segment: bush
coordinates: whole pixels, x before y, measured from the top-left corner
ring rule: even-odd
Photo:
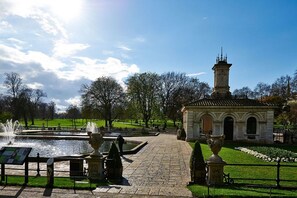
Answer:
[[[112,179],[121,179],[122,177],[123,168],[121,158],[119,152],[115,143],[116,142],[113,142],[109,151],[106,161],[106,174],[107,178]]]
[[[184,128],[179,129],[181,128],[177,129],[176,133],[177,131],[177,139],[180,140],[185,140],[186,138],[186,134]]]
[[[196,140],[194,147],[193,151],[192,151],[190,160],[191,178],[191,182],[197,184],[205,184],[206,180],[206,163],[205,163],[201,148],[200,143],[197,141]]]
[[[180,138],[181,140],[185,140],[186,138],[186,133],[184,129],[184,128],[181,129]]]

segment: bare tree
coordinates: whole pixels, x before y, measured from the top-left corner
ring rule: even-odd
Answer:
[[[18,73],[12,72],[10,73],[5,73],[6,78],[4,82],[4,85],[8,88],[7,92],[14,98],[16,98],[23,88],[22,80]]]
[[[262,97],[269,96],[271,91],[271,86],[265,83],[261,82],[257,84],[254,90],[254,94],[255,98],[260,99],[262,99]]]
[[[102,115],[105,120],[105,126],[108,127],[108,126],[112,127],[112,123],[118,116],[123,106],[125,99],[125,94],[121,86],[114,78],[110,77],[100,77],[89,86],[84,84],[81,89],[83,102],[83,108],[89,106],[100,111]]]
[[[46,93],[39,89],[36,89],[32,91],[31,98],[30,97],[31,102],[30,105],[29,110],[31,122],[32,125],[36,124],[34,122],[34,120],[38,111],[38,107],[39,105],[42,101],[42,97],[46,97]]]
[[[56,106],[55,102],[51,101],[51,102],[47,104],[47,108],[46,113],[47,115],[47,119],[49,119],[53,120],[55,116],[56,110]]]
[[[183,105],[196,101],[205,97],[209,95],[211,91],[210,87],[207,83],[203,82],[200,82],[198,78],[187,77],[186,82],[184,86],[180,86],[176,92],[173,95],[172,101],[169,112],[169,118],[173,120],[175,126],[175,122],[178,120],[182,121],[182,115],[181,111],[180,111]]]
[[[180,88],[185,86],[187,82],[187,78],[186,74],[182,73],[168,72],[169,73],[165,73],[160,76],[160,83],[158,89],[158,95],[160,106],[162,119],[164,120],[164,127],[166,126],[167,120],[170,116],[171,109],[174,105],[175,101],[173,100],[174,96],[180,89]]]
[[[238,98],[254,98],[254,92],[248,87],[243,87],[240,89],[236,89],[233,91],[233,95]]]
[[[271,94],[274,96],[280,96],[285,99],[289,98],[291,95],[291,77],[287,75],[286,76],[282,76],[275,81],[272,85],[271,88]]]
[[[25,89],[22,83],[22,80],[18,73],[12,72],[10,73],[5,73],[6,79],[5,77],[4,85],[7,89],[7,94],[8,92],[9,96],[10,101],[9,102],[11,111],[13,115],[13,119],[15,120],[19,120],[21,117],[23,109],[23,108],[27,107],[25,105],[20,103],[25,101],[24,98],[25,94],[23,92],[22,96],[21,94]]]
[[[67,109],[66,111],[67,115],[68,118],[72,119],[72,128],[73,126],[75,130],[76,128],[76,119],[78,119],[80,115],[80,111],[78,107],[74,105],[70,105]]]

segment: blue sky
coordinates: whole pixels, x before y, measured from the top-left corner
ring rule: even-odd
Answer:
[[[213,87],[213,73],[211,69],[222,47],[232,65],[230,73],[230,83],[231,91],[247,86],[253,89],[257,83],[262,82],[271,84],[279,77],[283,75],[293,75],[297,68],[297,0],[240,0],[211,0],[205,1],[197,0],[48,0],[0,0],[0,92],[4,92],[2,85],[4,78],[4,73],[15,72],[20,74],[25,84],[32,88],[39,88],[44,90],[48,96],[46,100],[55,102],[58,109],[62,110],[70,104],[79,104],[79,91],[81,84],[88,83],[103,75],[115,77],[121,84],[129,76],[135,73],[148,71],[160,74],[171,71],[195,74],[200,80],[208,83]]]

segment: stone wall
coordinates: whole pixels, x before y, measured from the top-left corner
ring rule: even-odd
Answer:
[[[187,135],[186,140],[191,141],[200,138],[204,136],[202,129],[201,122],[201,118],[203,115],[207,115],[211,116],[212,120],[212,134],[217,135],[224,134],[224,120],[227,116],[233,118],[233,140],[242,140],[258,142],[273,143],[273,125],[274,115],[273,110],[267,107],[236,107],[232,108],[216,107],[199,107],[187,110],[184,111],[184,121],[183,125]],[[247,135],[247,119],[251,117],[256,118],[257,127],[256,134],[254,137],[256,139],[251,139],[248,137],[253,135]]]

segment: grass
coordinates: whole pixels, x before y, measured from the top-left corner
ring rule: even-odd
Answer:
[[[65,188],[72,189],[74,186],[74,180],[73,180],[68,177],[55,177],[54,182],[54,188]],[[37,177],[29,176],[27,186],[36,187],[47,187],[47,177]],[[76,182],[75,187],[77,189],[94,189],[98,186],[108,185],[108,182],[94,183],[89,184],[88,180],[83,180],[79,182]],[[13,185],[20,186],[24,184],[24,176],[19,176],[9,175],[11,176],[7,176],[7,185]],[[4,185],[6,181],[2,181],[2,185]]]
[[[31,122],[28,123],[31,129],[37,128],[41,128],[42,126],[49,127],[58,127],[59,123],[62,128],[75,128],[76,125],[76,129],[85,128],[87,123],[91,121],[92,122],[96,123],[98,127],[104,127],[105,125],[105,121],[103,120],[91,119],[93,120],[80,119],[76,119],[75,124],[75,126],[72,119],[57,119],[49,120],[35,119],[34,121],[34,125],[31,125]],[[135,123],[135,120],[117,120],[113,122],[113,127],[116,128],[130,128],[128,129],[135,128],[142,128],[145,122],[141,122]],[[163,127],[163,121],[159,120],[155,120],[151,122],[150,121],[150,126],[153,126],[153,123],[156,127],[158,125],[160,129]],[[173,122],[169,120],[168,122],[167,120],[167,128],[173,128],[175,129],[176,127]],[[24,126],[25,125],[23,121],[21,119],[20,123]],[[176,124],[182,125],[181,124],[177,122]]]
[[[35,119],[34,124],[35,125],[30,125],[30,121],[28,126],[35,127],[41,128],[44,124],[45,127],[56,127],[60,124],[61,127],[65,127],[74,128],[74,124],[72,120],[73,119],[57,119],[49,120]],[[96,123],[98,127],[105,126],[105,121],[103,120],[87,120],[87,121],[84,119],[76,119],[76,128],[79,129],[83,127],[86,127],[86,123],[90,121],[94,122]],[[118,122],[114,121],[113,124],[114,127],[119,128],[139,128],[142,126],[134,124],[130,122]],[[24,123],[22,120],[21,123],[24,127]]]
[[[266,162],[253,156],[240,151],[233,148],[240,146],[248,146],[241,143],[225,143],[222,149],[219,154],[227,164],[224,169],[224,173],[230,173],[230,177],[235,179],[235,184],[233,185],[218,187],[215,188],[213,187],[210,188],[210,194],[217,196],[237,197],[243,196],[266,197],[270,197],[270,195],[276,197],[284,196],[285,197],[297,197],[297,192],[296,188],[293,190],[287,190],[271,188],[276,186],[276,166],[233,166],[228,164],[252,164],[271,165],[275,165],[275,162]],[[296,167],[281,167],[280,172],[280,178],[288,180],[297,180],[297,176],[296,171],[297,166],[296,163],[281,163],[281,165],[293,165]],[[188,187],[196,196],[200,196],[207,195],[208,191],[207,186],[193,185]],[[207,144],[201,143],[201,148],[205,159],[207,160],[212,153]],[[296,187],[297,182],[289,182],[281,181],[280,184],[282,187],[286,187],[291,188]],[[287,150],[296,150],[290,146],[286,149],[286,146],[280,145],[276,146]],[[249,185],[253,185],[260,186],[260,188],[256,188],[246,187]],[[236,178],[249,178],[252,180],[241,180]],[[271,181],[263,180],[255,180],[258,179],[271,179]],[[194,143],[189,144],[193,147]],[[250,144],[247,145],[251,146]]]
[[[258,188],[248,187],[237,185],[233,185],[235,186],[217,187],[210,187],[209,189],[209,193],[210,197],[296,197],[297,193],[297,191],[295,190],[283,190],[271,188],[267,187],[268,188]],[[188,187],[195,196],[200,197],[207,197],[208,195],[208,188],[205,186],[200,186],[194,185]]]

